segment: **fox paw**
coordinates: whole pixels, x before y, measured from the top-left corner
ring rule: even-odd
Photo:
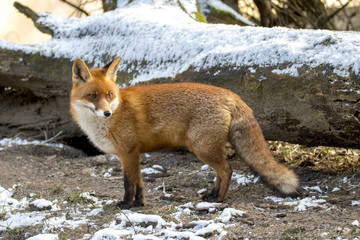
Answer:
[[[127,202],[121,201],[119,201],[116,205],[117,208],[124,209],[129,209],[131,208],[133,204],[131,202],[131,204]]]
[[[144,206],[144,203],[141,201],[135,199],[134,203],[133,204],[134,207],[140,207]]]
[[[211,193],[207,193],[202,196],[202,200],[209,202],[218,202],[219,196],[218,194],[214,194],[212,191]]]
[[[134,202],[130,203],[122,201],[119,201],[116,205],[117,208],[124,209],[130,209],[132,207],[140,207],[144,206],[144,203],[140,201],[136,201],[136,199]]]

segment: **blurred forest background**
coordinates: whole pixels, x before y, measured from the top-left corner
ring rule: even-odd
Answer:
[[[349,31],[360,31],[360,0],[223,0],[222,3],[230,7],[235,11],[258,26],[269,27],[280,26],[294,28],[321,29]],[[70,17],[84,17],[98,14],[115,9],[119,2],[125,0],[51,0],[47,1],[39,0],[18,1],[37,12],[50,12],[59,15]],[[32,22],[23,15],[18,12],[13,6],[14,0],[0,0],[0,38],[8,41],[26,43],[32,43],[41,42],[50,39],[50,36],[40,32],[34,27]],[[211,23],[218,23],[246,25],[243,21],[239,21],[232,12],[216,10],[213,6],[214,1],[219,2],[221,0],[200,0],[197,3],[199,13],[203,14],[205,17],[204,21]],[[177,1],[180,6],[182,1]]]

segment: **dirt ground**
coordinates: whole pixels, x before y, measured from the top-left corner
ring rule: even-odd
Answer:
[[[360,206],[352,203],[360,200],[360,151],[325,147],[310,148],[278,142],[270,142],[270,147],[277,160],[293,168],[300,178],[304,187],[304,197],[312,197],[316,199],[325,199],[326,203],[300,211],[291,206],[277,203],[267,197],[277,194],[260,182],[240,186],[233,179],[224,205],[247,212],[244,216],[235,220],[233,225],[227,229],[226,239],[334,239],[338,237],[349,239],[357,239],[360,235],[360,227],[351,223],[356,219],[360,221]],[[90,191],[97,199],[110,200],[121,200],[123,195],[123,180],[120,163],[117,159],[110,155],[86,156],[80,151],[70,147],[61,148],[39,145],[25,145],[5,148],[0,153],[0,185],[6,189],[18,184],[13,198],[21,199],[34,193],[42,198],[59,201],[76,209],[76,199],[81,191]],[[141,213],[156,214],[167,220],[171,220],[174,206],[191,202],[196,203],[201,201],[198,191],[204,188],[211,189],[215,175],[214,170],[204,171],[200,168],[204,165],[190,153],[184,150],[169,150],[141,156],[142,169],[160,164],[165,170],[160,174],[143,174],[147,206],[131,209]],[[81,239],[86,234],[93,234],[115,218],[117,211],[110,206],[94,220],[96,224],[74,229],[63,229],[58,239]],[[0,231],[0,239],[24,239],[31,233],[36,234],[39,230],[36,226],[23,228],[17,231]],[[250,174],[250,170],[237,158],[231,157],[229,161],[236,173]],[[103,176],[112,167],[111,177]],[[172,197],[164,197],[163,189]],[[189,217],[185,217],[181,220],[186,223]],[[204,214],[204,218],[211,217]]]

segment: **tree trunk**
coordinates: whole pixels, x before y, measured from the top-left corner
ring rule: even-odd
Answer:
[[[260,14],[260,18],[261,26],[266,27],[272,27],[278,25],[276,16],[272,11],[272,5],[271,1],[267,0],[254,0],[254,2],[257,7]]]
[[[117,0],[102,0],[102,3],[104,12],[110,11],[116,9],[117,5]]]
[[[220,64],[211,66],[205,64],[201,67],[197,67],[193,64],[179,72],[172,77],[155,77],[140,83],[145,84],[171,82],[196,82],[214,85],[229,89],[240,95],[245,102],[254,110],[255,115],[261,126],[266,140],[279,140],[310,145],[324,145],[360,148],[360,77],[351,70],[349,76],[341,76],[332,65],[325,62],[315,67],[311,67],[306,63],[300,64],[296,62],[297,74],[292,75],[278,69],[288,69],[294,66],[292,62],[263,65],[249,63],[238,66]],[[0,44],[0,110],[0,128],[2,137],[19,134],[25,137],[49,138],[61,132],[61,137],[66,139],[82,136],[81,132],[71,119],[69,112],[69,95],[71,88],[71,73],[72,61],[65,57],[54,57],[28,50],[11,50],[15,47],[11,45],[7,48]],[[143,70],[150,63],[145,60],[129,62],[123,61],[124,66],[118,73],[118,82],[120,86],[129,85],[129,80],[134,78],[137,65]],[[325,48],[334,44],[331,39],[325,39],[322,43]],[[163,62],[157,67],[171,67],[174,61]],[[207,61],[213,56],[209,54],[203,58]],[[106,61],[114,56],[105,55]],[[141,37],[142,31],[136,31]],[[130,47],[121,51],[129,51]],[[93,52],[92,58],[98,53]],[[155,67],[152,71],[159,71]],[[152,23],[147,22],[147,27]],[[224,56],[229,56],[225,51]],[[168,37],[167,42],[172,40]]]

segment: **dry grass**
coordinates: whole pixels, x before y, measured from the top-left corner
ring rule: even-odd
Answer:
[[[353,173],[360,170],[360,150],[356,149],[347,149],[343,148],[322,146],[312,147],[308,147],[296,144],[292,144],[284,142],[276,141],[269,141],[269,146],[276,159],[281,162],[284,162],[288,165],[295,168],[302,167],[308,167],[313,170],[318,171],[342,173]]]

